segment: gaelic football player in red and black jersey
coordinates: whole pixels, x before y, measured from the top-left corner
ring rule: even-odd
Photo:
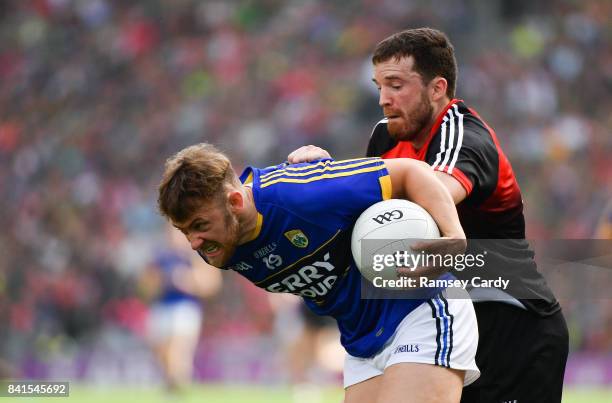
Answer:
[[[380,90],[379,102],[385,117],[375,125],[366,154],[386,158],[411,158],[427,162],[452,195],[468,240],[468,252],[475,254],[486,253],[485,266],[477,272],[468,269],[453,273],[461,279],[510,279],[508,288],[476,287],[470,291],[476,309],[480,338],[476,359],[482,374],[479,380],[464,389],[461,402],[560,402],[568,347],[567,327],[558,302],[537,270],[533,252],[526,241],[522,197],[511,166],[500,146],[495,132],[463,101],[455,98],[457,70],[453,47],[444,33],[433,29],[421,28],[396,33],[378,44],[373,54],[374,82]],[[312,145],[297,150],[288,157],[290,163],[328,156],[327,152]]]

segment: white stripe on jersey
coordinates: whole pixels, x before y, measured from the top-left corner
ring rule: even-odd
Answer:
[[[464,130],[463,121],[464,114],[459,113],[457,104],[454,104],[453,107],[458,118],[458,138],[456,147],[454,155],[450,165],[449,166],[447,172],[451,175],[459,155],[460,150],[462,146],[463,134]]]
[[[371,133],[370,138],[372,138],[375,131],[378,126],[378,125],[383,124],[387,124],[388,122],[388,118],[385,117],[376,123]]]
[[[448,145],[445,151],[445,155],[443,160],[437,170],[444,171],[447,165],[447,163],[452,153],[453,148],[454,144],[455,132],[455,123],[454,118],[451,107],[448,111],[449,115],[449,136]]]
[[[432,164],[432,169],[435,170],[438,165],[440,161],[441,156],[444,151],[445,146],[446,134],[446,121],[447,123],[449,117],[445,116],[441,127],[441,144],[439,152],[436,155],[436,159],[433,165]]]

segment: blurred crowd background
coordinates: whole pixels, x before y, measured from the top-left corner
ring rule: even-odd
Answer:
[[[430,26],[446,31],[455,47],[459,64],[458,97],[466,100],[494,128],[515,169],[525,199],[528,239],[612,239],[612,45],[612,3],[608,0],[493,1],[309,0],[227,0],[219,1],[173,0],[130,1],[110,0],[2,0],[0,10],[0,376],[78,379],[84,381],[153,383],[160,375],[145,340],[150,298],[141,278],[158,250],[168,247],[164,237],[165,224],[156,212],[156,190],[165,158],[187,145],[203,141],[215,143],[231,155],[239,170],[246,164],[265,166],[282,162],[293,148],[307,144],[323,145],[338,159],[363,155],[372,126],[381,118],[376,88],[371,81],[370,53],[377,42],[392,33],[409,27]],[[296,306],[271,299],[232,273],[224,273],[222,290],[205,302],[203,331],[196,353],[195,378],[202,381],[237,380],[260,382],[287,382],[285,352],[277,346],[289,343],[303,324]],[[568,382],[612,385],[612,300],[606,297],[581,301],[562,300],[572,337]]]

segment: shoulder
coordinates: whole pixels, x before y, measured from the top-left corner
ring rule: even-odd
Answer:
[[[369,176],[376,178],[387,175],[384,162],[379,158],[360,158],[356,159],[338,161],[327,159],[312,163],[305,163],[286,166],[280,169],[256,175],[254,183],[261,193],[265,192],[270,195],[288,201],[298,199],[325,197],[331,191],[349,186],[358,186],[363,178]]]
[[[457,102],[448,109],[438,130],[428,146],[426,160],[434,170],[449,174],[461,183],[470,197],[475,198],[488,196],[497,184],[499,171],[500,154],[492,131],[473,110],[469,108],[462,102]]]
[[[492,155],[497,154],[496,145],[492,134],[489,128],[475,112],[460,101],[452,105],[447,111],[442,120],[439,128],[432,138],[428,146],[427,152],[428,160],[435,159],[431,162],[435,169],[438,164],[450,163],[464,153],[475,152],[482,155]]]
[[[488,126],[473,109],[466,106],[463,102],[460,102],[454,106],[454,120],[460,128],[463,126],[464,138],[468,141],[480,143],[484,146],[495,147],[495,144],[492,132]]]
[[[280,207],[303,217],[312,217],[322,219],[340,216],[350,216],[354,210],[360,210],[362,205],[369,205],[383,198],[386,190],[388,173],[384,161],[379,158],[361,158],[349,160],[337,161],[329,159],[312,163],[291,165],[262,175],[255,175],[254,190],[260,204],[264,205]]]

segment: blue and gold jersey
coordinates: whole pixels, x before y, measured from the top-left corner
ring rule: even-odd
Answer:
[[[341,343],[349,354],[359,357],[369,357],[379,351],[404,317],[425,300],[419,299],[361,299],[361,276],[352,258],[350,239],[353,225],[361,213],[374,203],[391,197],[391,181],[383,161],[377,157],[342,161],[323,160],[310,163],[283,165],[261,169],[248,167],[241,176],[241,181],[252,186],[254,199],[258,214],[257,236],[251,241],[239,246],[225,268],[234,270],[258,286],[272,292],[287,292],[303,297],[308,307],[316,314],[333,316],[337,321],[341,334]]]

